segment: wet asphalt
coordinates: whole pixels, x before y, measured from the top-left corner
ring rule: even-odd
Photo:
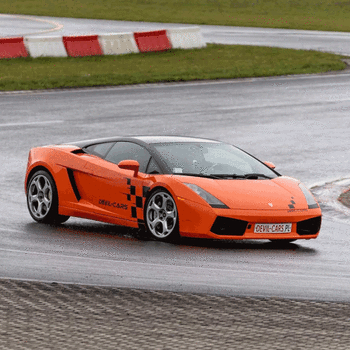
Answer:
[[[102,285],[249,296],[271,296],[345,301],[349,300],[349,265],[348,220],[335,221],[333,211],[326,208],[320,237],[316,240],[300,241],[286,248],[276,248],[267,241],[222,243],[192,242],[176,245],[138,241],[132,233],[111,226],[73,218],[59,228],[35,224],[27,212],[23,187],[23,181],[28,151],[34,146],[107,136],[135,134],[179,134],[214,138],[233,143],[262,159],[274,162],[280,172],[300,179],[308,186],[348,176],[350,161],[347,155],[350,97],[349,72],[339,74],[202,83],[162,84],[118,88],[86,89],[8,94],[0,94],[1,120],[0,161],[3,166],[0,175],[2,219],[1,227],[3,264],[0,273],[3,277]]]
[[[349,331],[350,268],[348,235],[350,222],[346,210],[334,204],[344,185],[339,184],[340,179],[350,178],[348,151],[349,147],[350,73],[346,72],[313,76],[287,77],[128,87],[0,94],[0,227],[1,325],[0,349],[92,348],[177,348],[347,349],[350,342]],[[296,242],[286,247],[275,246],[266,241],[230,242],[226,243],[188,240],[176,245],[138,240],[132,231],[79,219],[71,219],[60,227],[42,226],[33,222],[26,210],[23,182],[28,150],[35,146],[98,137],[129,134],[177,134],[215,138],[235,144],[264,160],[273,161],[281,173],[299,178],[320,197],[324,211],[323,226],[318,240]],[[349,35],[324,35],[323,46],[329,41],[345,50],[347,46],[335,39]],[[225,38],[230,41],[240,29],[230,28]],[[41,31],[43,24],[36,23],[30,32]],[[221,27],[209,35],[225,35]],[[45,31],[54,27],[45,23]],[[309,37],[316,46],[317,39]]]

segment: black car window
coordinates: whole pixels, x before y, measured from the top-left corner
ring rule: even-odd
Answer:
[[[147,150],[143,147],[137,144],[130,142],[117,142],[108,153],[105,159],[116,164],[123,160],[135,160],[139,162],[140,166],[139,171],[145,173],[148,164],[151,156]]]
[[[147,167],[146,173],[149,174],[157,174],[161,173],[161,171],[158,165],[154,159],[153,157],[152,157]]]
[[[109,142],[105,143],[95,144],[84,148],[84,151],[87,153],[95,155],[99,157],[104,158],[107,153],[110,149],[114,143],[115,142]]]

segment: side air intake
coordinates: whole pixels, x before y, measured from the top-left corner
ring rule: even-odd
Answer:
[[[81,197],[80,193],[79,193],[75,179],[73,170],[69,168],[67,168],[67,171],[70,182],[73,190],[76,197],[77,201],[80,201]]]
[[[248,222],[246,221],[231,218],[223,217],[218,216],[215,221],[211,228],[211,232],[212,232],[218,235],[225,235],[240,236],[244,235]]]

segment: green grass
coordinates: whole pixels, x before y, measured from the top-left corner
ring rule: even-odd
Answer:
[[[4,60],[0,60],[0,90],[16,90],[58,88],[85,86],[120,85],[159,82],[185,81],[190,80],[253,77],[307,73],[325,72],[344,69],[345,65],[341,60],[341,56],[320,52],[234,45],[230,46],[209,44],[205,49],[183,50],[173,50],[142,54],[134,54],[114,56],[99,56],[76,58],[24,58]]]
[[[241,26],[267,27],[340,31],[350,31],[350,0],[344,0],[98,0],[0,0],[0,13],[40,15],[49,16],[141,21],[171,22]]]
[[[299,51],[264,47],[209,45],[203,50],[173,50],[166,52],[116,56],[73,58],[49,58],[0,60],[0,90],[47,89],[45,88],[132,84],[158,82],[251,77],[324,72],[345,69],[345,64],[340,60],[342,56],[308,51]],[[287,28],[340,31],[350,31],[350,1],[318,0],[126,0],[1,0],[0,5],[0,13],[122,20],[168,22]]]

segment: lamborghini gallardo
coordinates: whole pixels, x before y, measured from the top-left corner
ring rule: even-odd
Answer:
[[[313,239],[318,236],[321,225],[321,209],[310,191],[299,180],[279,174],[272,163],[261,161],[237,147],[223,142],[199,138],[172,136],[131,136],[99,139],[33,148],[29,153],[25,182],[25,189],[29,213],[38,223],[63,224],[70,216],[90,219],[135,228],[154,239],[164,241],[176,239],[181,236],[199,238],[240,240],[245,239],[268,239],[274,241],[290,242],[299,239]]]

